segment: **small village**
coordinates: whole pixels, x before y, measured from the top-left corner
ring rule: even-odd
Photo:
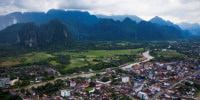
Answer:
[[[163,100],[170,100],[174,99],[181,100],[194,100],[198,94],[200,90],[200,73],[199,71],[200,67],[198,61],[193,61],[186,59],[187,60],[180,61],[163,63],[161,62],[144,62],[129,68],[122,68],[112,69],[108,68],[105,73],[99,73],[94,76],[90,77],[79,77],[70,79],[62,80],[57,80],[53,83],[49,83],[49,86],[52,86],[53,91],[40,92],[42,87],[35,88],[33,87],[28,89],[24,94],[19,91],[15,91],[11,90],[9,92],[14,95],[18,95],[24,99],[22,100],[39,100],[37,99],[45,100],[58,99],[58,100],[62,99],[73,100],[81,99],[90,100],[106,100],[110,99],[115,100],[123,100],[132,99],[155,100],[152,98]],[[8,83],[12,82],[7,78],[2,78],[1,81],[1,86],[3,86],[2,84],[12,85]],[[32,80],[31,78],[30,83],[31,85]],[[43,88],[47,87],[46,84]]]
[[[35,66],[19,67],[13,67],[1,68],[0,80],[0,87],[5,88],[9,88],[7,87],[13,88],[26,86],[32,84],[34,84],[49,80],[53,79],[61,74],[53,69],[57,69],[56,68],[52,66],[44,67],[46,66],[39,66],[33,65]]]

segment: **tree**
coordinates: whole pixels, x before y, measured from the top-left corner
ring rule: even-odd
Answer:
[[[58,87],[63,86],[63,83],[64,81],[60,79],[56,79],[58,80],[54,81],[55,86],[60,86]]]
[[[93,82],[90,82],[89,85],[89,87],[95,87],[97,85]]]
[[[12,95],[14,96],[10,96],[9,100],[22,100],[22,98],[21,98],[17,95]]]
[[[95,89],[94,94],[99,94],[99,91]]]
[[[119,99],[120,100],[133,100],[131,99],[127,96],[125,96]]]
[[[26,86],[30,84],[29,80],[22,80],[22,83],[21,81],[20,86]]]
[[[19,91],[24,94],[25,93],[25,89],[23,88]]]
[[[106,82],[110,80],[109,79],[108,77],[103,77],[102,80],[102,82]]]

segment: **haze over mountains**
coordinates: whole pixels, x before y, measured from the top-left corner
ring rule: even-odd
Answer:
[[[52,35],[54,38],[58,37],[51,34],[62,34],[62,36],[66,36],[65,32],[71,38],[75,40],[88,41],[117,41],[126,40],[130,41],[153,40],[167,40],[180,39],[186,36],[189,36],[190,32],[182,30],[179,26],[172,23],[173,22],[163,20],[163,19],[156,16],[149,21],[145,21],[136,16],[121,16],[123,15],[115,16],[109,16],[97,15],[99,16],[91,15],[87,12],[75,11],[69,11],[51,9],[47,13],[37,12],[29,12],[23,13],[17,12],[4,16],[0,16],[0,28],[2,29],[8,27],[0,32],[1,37],[0,38],[0,44],[7,43],[19,43],[19,39],[20,35],[18,34],[23,34],[24,39],[23,42],[26,46],[29,42],[26,44],[24,42],[29,40],[34,41],[31,45],[36,46],[41,46],[41,44],[45,44],[45,45],[49,44],[57,43],[56,40],[52,39]],[[62,31],[57,31],[53,29],[59,29],[59,27],[65,25],[66,29],[63,28]],[[57,19],[55,25],[51,24],[53,19]],[[29,24],[15,24],[17,23],[27,23]],[[62,44],[62,43],[66,44],[68,43],[62,42],[58,42]],[[34,38],[37,37],[37,39]],[[49,24],[46,23],[51,23]],[[188,28],[183,28],[186,29]]]
[[[195,35],[199,36],[200,34],[200,25],[197,23],[192,24],[188,23],[183,23],[185,22],[177,24],[183,29],[185,30],[189,30],[193,35]]]
[[[95,15],[99,18],[109,18],[114,20],[117,21],[117,20],[122,21],[126,18],[128,17],[129,18],[132,20],[137,22],[138,23],[144,19],[142,19],[134,15],[113,15],[109,16],[105,15]]]

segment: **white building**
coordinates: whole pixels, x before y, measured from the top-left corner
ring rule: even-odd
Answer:
[[[172,70],[172,66],[171,65],[167,65],[167,70]]]
[[[70,96],[70,90],[61,90],[61,95],[62,97],[69,96]]]
[[[122,82],[127,83],[125,82],[129,82],[129,77],[122,77]]]
[[[171,84],[171,82],[164,82],[165,87],[166,86],[170,86]]]
[[[148,95],[147,94],[143,92],[139,92],[137,95],[140,99],[147,100],[148,99]]]
[[[71,81],[70,83],[70,87],[75,87],[76,83],[77,82]]]

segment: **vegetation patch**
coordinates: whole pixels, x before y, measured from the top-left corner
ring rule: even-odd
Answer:
[[[151,51],[150,54],[155,57],[156,60],[159,61],[171,61],[182,60],[188,57],[184,54],[174,51]]]

